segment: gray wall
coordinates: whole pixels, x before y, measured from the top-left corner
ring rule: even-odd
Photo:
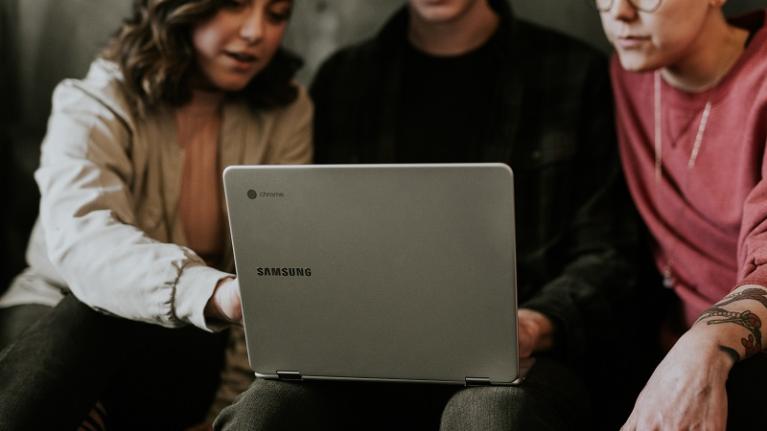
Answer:
[[[296,0],[293,15],[285,42],[287,46],[300,54],[305,61],[305,65],[299,76],[300,81],[307,83],[323,59],[338,48],[368,37],[376,33],[387,17],[395,10],[403,4],[405,0]]]
[[[38,108],[47,105],[53,85],[64,77],[78,77],[83,75],[96,52],[103,46],[111,33],[130,8],[130,1],[79,0],[23,0],[16,2],[17,26],[16,39],[18,60],[17,67],[19,82],[18,92],[24,96],[20,99],[22,116],[36,124],[47,119],[47,110]],[[47,89],[47,93],[40,90]]]

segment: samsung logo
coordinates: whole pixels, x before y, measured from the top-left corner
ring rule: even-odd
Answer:
[[[258,267],[256,270],[258,276],[267,276],[290,277],[311,277],[312,273],[311,268],[299,268],[277,267]]]

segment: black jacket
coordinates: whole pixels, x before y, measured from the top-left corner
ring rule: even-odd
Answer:
[[[630,303],[635,287],[634,247],[637,237],[635,216],[623,184],[617,157],[607,63],[599,53],[577,41],[514,18],[504,1],[499,4],[501,41],[494,53],[498,67],[494,76],[480,76],[476,79],[492,79],[497,90],[486,106],[466,108],[485,110],[488,116],[479,159],[465,162],[505,162],[514,170],[518,258],[518,290],[520,306],[538,310],[552,318],[558,327],[557,351],[570,361],[578,364],[587,350],[600,351],[621,336],[622,307]],[[317,163],[388,163],[394,161],[398,101],[408,22],[407,9],[400,10],[373,39],[337,52],[321,66],[310,90],[315,103],[315,149]]]

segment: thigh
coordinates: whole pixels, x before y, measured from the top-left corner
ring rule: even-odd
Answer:
[[[338,419],[341,413],[350,409],[350,400],[344,396],[339,384],[329,383],[297,382],[286,382],[259,378],[255,380],[248,390],[239,396],[233,404],[223,409],[213,425],[215,430],[277,431],[286,430],[328,430],[341,428]]]
[[[70,296],[66,296],[58,305],[42,316],[20,334],[0,354],[0,429],[75,429],[96,401],[114,371],[111,363],[101,355],[99,348],[110,329],[110,321]]]
[[[763,414],[764,404],[764,392],[767,387],[767,356],[764,352],[735,365],[730,372],[727,383],[728,405],[728,424],[727,429],[735,431],[749,429],[767,429],[767,417]]]
[[[590,429],[590,405],[585,384],[573,372],[553,359],[541,356],[536,362],[523,382],[516,386],[494,386],[466,388],[455,394],[448,402],[443,413],[441,429],[446,431],[459,430],[517,430],[521,429],[552,430]]]
[[[446,402],[457,389],[451,386],[398,383],[328,382],[286,382],[257,379],[246,392],[241,395],[236,402],[222,411],[215,424],[215,430],[249,430],[253,431],[268,430],[380,430],[403,429],[438,430],[440,414]]]
[[[53,307],[37,304],[24,304],[0,309],[0,352],[14,340],[25,330],[51,311]]]
[[[137,324],[131,330],[124,332],[124,337],[118,340],[113,350],[113,355],[123,355],[126,359],[120,367],[119,372],[110,380],[107,390],[100,398],[107,412],[110,430],[160,429],[165,430],[184,429],[205,419],[219,384],[224,361],[224,354],[227,333],[207,333],[195,327],[173,328],[164,328],[153,325]]]
[[[97,401],[104,398],[113,429],[120,429],[123,420],[129,425],[140,419],[144,430],[150,424],[174,424],[163,429],[174,429],[178,423],[186,424],[204,416],[217,385],[224,343],[216,340],[217,336],[194,329],[168,329],[103,314],[95,311],[69,294],[55,307],[19,335],[0,355],[0,429],[75,429]]]

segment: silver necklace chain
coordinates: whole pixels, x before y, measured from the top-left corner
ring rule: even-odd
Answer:
[[[662,159],[662,107],[661,78],[660,71],[654,72],[654,133],[655,155],[655,179],[658,183],[661,179]],[[695,137],[693,146],[688,161],[688,169],[693,169],[700,150],[712,107],[712,102],[708,100],[704,108]]]
[[[654,74],[654,127],[655,161],[655,177],[656,185],[660,183],[662,171],[662,112],[661,75],[657,70]],[[687,164],[688,170],[694,167],[702,144],[703,138],[708,122],[712,105],[709,99],[705,106],[699,122],[692,149]],[[673,272],[671,268],[671,252],[662,271],[663,281],[663,285],[668,288],[672,288],[675,282]]]

